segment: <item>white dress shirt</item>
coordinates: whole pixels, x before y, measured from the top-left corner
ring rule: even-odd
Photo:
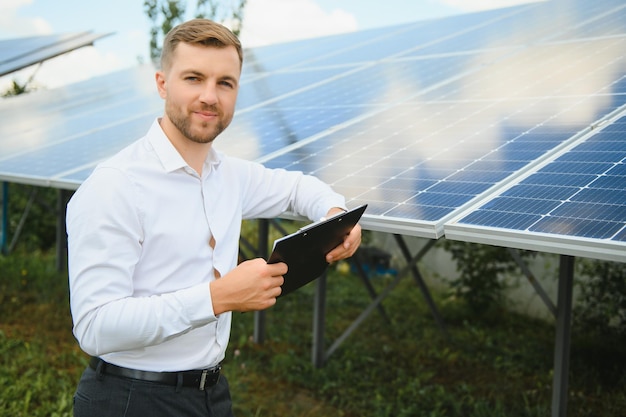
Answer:
[[[227,273],[237,265],[241,219],[273,218],[288,210],[316,220],[324,216],[331,207],[345,208],[345,199],[316,178],[297,172],[267,169],[260,164],[226,156],[212,149],[200,176],[186,163],[167,138],[156,119],[146,135],[97,167],[92,174],[79,188],[68,204],[67,219],[70,300],[75,336],[84,352],[120,366],[151,371],[178,371],[211,367],[223,360],[230,333],[232,313],[214,314],[208,282]],[[213,250],[209,243],[213,237],[216,243]]]

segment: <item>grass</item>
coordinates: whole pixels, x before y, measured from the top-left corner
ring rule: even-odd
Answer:
[[[283,299],[267,313],[267,340],[262,346],[252,343],[254,314],[236,314],[224,368],[230,383],[236,415],[242,417],[473,416],[477,417],[516,416],[540,417],[550,415],[554,330],[555,325],[501,310],[490,311],[478,317],[470,314],[461,301],[434,294],[450,335],[447,340],[437,327],[412,279],[403,279],[383,304],[390,319],[389,323],[376,311],[345,341],[322,368],[316,369],[311,365],[312,320],[314,285],[309,285]],[[88,358],[79,350],[71,332],[66,275],[54,271],[54,259],[49,253],[0,255],[0,416],[71,416],[71,395]],[[626,407],[626,344],[623,339],[582,334],[574,329],[570,370],[569,416],[623,417]],[[368,304],[369,298],[358,278],[332,270],[329,277],[326,330],[327,346],[341,334]],[[374,285],[380,290],[388,278],[373,278]]]

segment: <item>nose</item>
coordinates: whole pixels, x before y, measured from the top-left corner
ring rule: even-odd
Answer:
[[[217,89],[215,83],[207,82],[203,87],[202,91],[199,98],[201,102],[211,105],[217,103]]]

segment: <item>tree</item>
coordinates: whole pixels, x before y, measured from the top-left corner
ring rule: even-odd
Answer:
[[[170,30],[178,24],[183,22],[186,17],[187,6],[185,0],[144,0],[144,10],[152,24],[150,31],[150,57],[153,62],[157,62],[160,57],[163,38]],[[242,27],[243,13],[247,0],[197,0],[196,5],[196,11],[193,17],[200,18],[207,18],[224,24],[230,27],[234,34],[238,36]]]

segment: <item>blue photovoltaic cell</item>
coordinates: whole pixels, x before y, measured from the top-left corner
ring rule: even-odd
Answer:
[[[462,219],[458,223],[544,233],[588,238],[624,241],[626,222],[626,118],[622,118],[590,137],[505,192],[500,197],[496,197]]]
[[[626,227],[624,228],[616,234],[613,240],[622,242],[626,242]]]
[[[60,172],[72,171],[85,165],[90,165],[107,157],[113,152],[117,152],[128,144],[128,137],[138,138],[144,135],[154,119],[154,115],[148,115],[126,123],[120,123],[91,132],[87,141],[81,135],[64,141],[41,146],[29,153],[0,158],[0,174],[8,171],[24,177],[37,177],[48,179],[53,177]],[[72,157],[68,158],[69,153]]]
[[[553,216],[542,218],[539,223],[534,225],[529,228],[530,231],[540,232],[549,234],[566,235],[588,238],[601,239],[609,239],[622,229],[624,228],[624,224],[620,223],[576,217],[566,217]]]
[[[545,168],[544,167],[544,172],[582,174],[598,175],[605,172],[613,167],[613,164],[609,163],[588,162],[572,161],[567,161],[559,160],[558,162],[554,162]]]
[[[12,168],[4,165],[2,161],[14,155],[21,155],[27,152],[40,152],[40,148],[55,146],[60,148],[59,155],[68,160],[61,163],[67,165],[76,160],[73,154],[74,148],[63,143],[74,140],[85,141],[85,146],[89,146],[91,135],[98,135],[100,130],[112,128],[122,123],[128,126],[123,130],[117,131],[111,140],[115,142],[121,140],[127,143],[139,137],[132,136],[132,132],[145,132],[149,126],[145,126],[145,115],[155,118],[162,110],[163,105],[154,87],[153,70],[144,66],[136,69],[117,72],[98,78],[97,82],[90,80],[52,90],[44,90],[11,98],[0,102],[0,112],[3,116],[3,122],[0,126],[0,172],[6,172]],[[48,160],[48,172],[54,173],[56,160]],[[20,175],[28,167],[24,167],[17,171]],[[20,165],[19,159],[10,164]],[[93,158],[102,153],[94,151]],[[133,120],[142,125],[133,126]]]
[[[533,41],[539,37],[543,31],[548,30],[545,25],[537,24],[537,30],[528,30],[528,25],[538,21],[528,16],[528,11],[534,9],[536,5],[525,5],[516,7],[494,10],[487,13],[473,14],[446,19],[446,26],[438,22],[432,22],[431,31],[439,31],[444,34],[423,44],[404,54],[410,56],[449,53],[472,50],[491,49],[504,47],[508,48],[526,44]]]
[[[246,49],[236,113],[231,125],[215,142],[215,147],[231,155],[256,160],[270,166],[298,170],[318,176],[347,197],[348,205],[369,204],[366,216],[376,216],[384,226],[397,223],[427,226],[429,237],[441,237],[445,222],[468,207],[480,206],[479,201],[491,201],[466,218],[477,224],[527,230],[562,230],[569,219],[586,235],[610,233],[622,212],[618,207],[623,195],[623,123],[600,125],[596,133],[549,164],[545,164],[626,103],[626,5],[616,0],[576,1],[536,3],[262,47]],[[51,91],[42,91],[0,102],[0,177],[75,189],[98,161],[143,135],[164,107],[154,85],[154,68],[147,66],[123,71]],[[594,221],[606,224],[594,230]],[[510,181],[520,182],[507,190]],[[499,196],[492,196],[498,190],[506,190]]]
[[[565,173],[567,174],[549,172],[545,173],[541,171],[538,173],[533,175],[524,181],[525,184],[544,185],[556,185],[566,187],[584,187],[598,177],[592,175],[576,174]]]
[[[579,14],[576,20],[583,23],[567,29],[556,39],[568,39],[588,37],[621,35],[626,34],[626,5],[620,0],[614,0],[611,2],[587,2],[586,8],[596,6],[596,10],[585,10],[585,14]],[[613,8],[609,14],[604,13],[609,7]],[[601,23],[600,25],[597,16],[601,15]],[[573,12],[580,9],[574,8]]]
[[[348,33],[336,36],[331,36],[309,39],[245,49],[244,56],[243,76],[249,76],[259,72],[266,72],[281,71],[287,69],[319,67],[322,60],[329,56],[342,55],[346,51],[364,44],[370,44],[373,40],[383,37],[388,37],[391,32],[404,32],[407,28],[422,25],[418,22],[395,26],[390,28],[386,27]],[[368,59],[366,54],[364,59]]]
[[[549,212],[557,207],[560,203],[559,201],[547,199],[514,198],[514,197],[499,197],[484,205],[484,209],[492,211],[513,212],[517,212],[531,214],[540,214]]]
[[[626,177],[626,163],[621,163],[623,164],[619,164],[615,165],[606,172],[607,175],[611,176],[622,177]],[[622,184],[621,188],[624,188],[624,185]]]
[[[531,198],[539,200],[553,200],[558,201],[565,200],[575,192],[578,188],[565,186],[555,187],[551,185],[542,185],[520,184],[502,193],[502,197],[515,197],[519,199],[524,199]]]
[[[346,68],[336,67],[330,68],[326,67],[306,71],[300,70],[285,71],[273,73],[265,73],[242,83],[237,101],[237,108],[240,109],[270,101],[275,101],[277,97],[296,91],[303,88],[308,88],[317,83],[325,81],[338,75],[346,71]]]
[[[608,191],[600,186],[597,182],[594,185],[595,189],[583,189],[570,199],[573,201],[580,201],[590,203],[620,206],[626,201],[626,190],[622,181],[622,189],[612,188]],[[618,179],[623,181],[623,178]]]

